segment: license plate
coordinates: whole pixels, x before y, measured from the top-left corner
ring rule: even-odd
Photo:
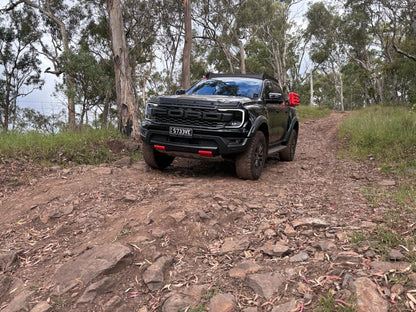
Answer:
[[[188,137],[192,137],[193,132],[191,128],[183,128],[173,127],[169,127],[169,134],[172,136]]]

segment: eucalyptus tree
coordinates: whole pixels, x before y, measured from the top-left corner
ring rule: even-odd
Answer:
[[[10,11],[0,17],[0,124],[4,132],[8,131],[11,119],[15,117],[17,108],[16,103],[17,98],[28,95],[36,89],[40,89],[44,82],[40,77],[41,73],[40,62],[38,54],[32,45],[39,39],[40,34],[36,31],[36,27],[38,20],[33,11],[27,8],[21,8],[17,10]]]
[[[59,60],[61,53],[71,51],[70,43],[72,39],[77,33],[80,24],[85,17],[77,4],[73,3],[68,4],[68,2],[63,0],[40,0],[36,1],[28,0],[11,0],[9,7],[5,10],[13,10],[17,8],[22,4],[35,10],[43,17],[43,23],[36,24],[34,29],[40,30],[42,27],[42,31],[48,39],[43,38],[39,42],[42,48],[37,51],[50,60],[54,68],[49,68],[45,71],[58,76],[62,75],[68,90],[71,90],[73,86],[73,80],[71,76],[63,72],[61,64]],[[76,125],[74,98],[68,95],[68,121],[70,129],[75,129]]]
[[[322,2],[317,2],[311,5],[306,15],[308,23],[306,34],[310,39],[310,57],[320,71],[324,72],[326,77],[331,79],[334,86],[334,92],[330,92],[325,96],[333,97],[334,105],[342,111],[344,110],[344,84],[342,70],[346,63],[346,59],[342,41],[341,17],[337,13],[334,7],[327,6]],[[327,75],[329,71],[331,74]]]
[[[268,56],[267,64],[272,68],[275,77],[284,93],[287,95],[290,89],[288,76],[291,70],[299,74],[299,68],[303,53],[298,54],[297,50],[302,38],[297,35],[298,32],[290,18],[290,9],[300,1],[290,0],[263,0],[263,7],[265,7],[265,14],[260,24],[260,28],[258,34],[259,39],[263,41],[267,50]]]
[[[132,78],[132,71],[129,58],[129,51],[124,26],[124,22],[120,0],[107,0],[106,5],[109,21],[111,44],[113,55],[117,100],[118,114],[118,126],[121,133],[138,139],[139,135],[138,108],[135,90]]]

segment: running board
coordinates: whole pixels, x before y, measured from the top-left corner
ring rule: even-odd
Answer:
[[[269,156],[277,153],[282,151],[288,147],[285,145],[280,145],[272,148],[269,148],[268,153]]]

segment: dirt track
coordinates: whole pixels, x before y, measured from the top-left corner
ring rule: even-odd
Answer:
[[[347,300],[341,286],[347,273],[353,278],[367,274],[363,254],[367,251],[352,247],[347,241],[346,232],[356,228],[370,228],[382,220],[378,211],[368,206],[361,192],[364,187],[381,179],[376,171],[364,163],[336,159],[337,138],[336,129],[346,114],[334,113],[325,119],[301,123],[297,153],[294,162],[281,162],[277,159],[269,159],[259,181],[245,181],[237,179],[231,163],[206,163],[193,160],[178,160],[164,172],[149,170],[143,163],[137,163],[127,169],[110,166],[60,169],[31,181],[32,185],[23,185],[17,190],[4,192],[0,200],[0,249],[0,285],[4,286],[0,294],[0,311],[11,307],[10,301],[17,297],[16,293],[10,294],[11,284],[18,283],[20,288],[33,291],[24,303],[31,308],[38,302],[47,302],[55,311],[172,311],[189,306],[210,306],[212,311],[216,312],[211,298],[216,292],[229,295],[220,305],[225,307],[231,297],[231,311],[278,311],[279,305],[286,302],[292,303],[297,311],[313,311],[320,295],[331,289],[338,292],[338,299]],[[75,287],[57,296],[55,287],[60,283],[59,274],[65,275],[65,265],[74,261],[94,246],[119,243],[129,248],[130,253],[115,265],[87,281],[79,280]],[[110,276],[113,283],[84,303],[76,303],[89,285],[99,280],[104,276]],[[248,274],[256,273],[272,279],[271,272],[279,272],[282,281],[273,286],[274,293],[269,297],[267,286],[255,287]],[[152,268],[162,275],[162,286],[152,289],[148,271],[157,262],[161,266]],[[277,242],[289,247],[281,255],[266,250]],[[318,285],[311,282],[326,276],[335,276],[339,278]],[[194,286],[192,296],[186,293],[187,286]],[[338,261],[340,253],[346,256]]]

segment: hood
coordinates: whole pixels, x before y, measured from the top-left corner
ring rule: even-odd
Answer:
[[[154,103],[163,104],[170,104],[182,106],[209,106],[210,108],[215,107],[240,107],[248,103],[255,102],[251,99],[246,97],[232,96],[210,95],[175,95],[173,96],[163,96],[155,97],[151,98],[150,102]]]

